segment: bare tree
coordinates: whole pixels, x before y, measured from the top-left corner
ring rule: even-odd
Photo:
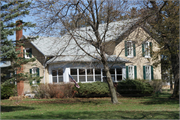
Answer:
[[[48,36],[62,36],[65,32],[69,36],[71,36],[69,40],[73,40],[80,49],[87,55],[99,61],[103,66],[106,74],[107,80],[110,90],[112,103],[116,104],[119,103],[117,98],[116,91],[114,87],[110,72],[109,71],[107,51],[107,44],[106,44],[109,40],[109,38],[113,39],[118,36],[118,32],[120,32],[117,26],[110,23],[120,19],[121,14],[125,14],[125,10],[127,10],[127,2],[123,0],[111,0],[113,1],[105,0],[85,0],[87,1],[81,0],[73,0],[61,1],[57,0],[55,1],[36,1],[35,5],[36,7],[36,13],[33,13],[39,15],[38,20],[41,21],[39,25],[39,29],[38,33],[49,33]],[[84,48],[84,44],[89,43],[94,46],[94,48],[97,54],[95,56]],[[122,25],[125,30],[127,24],[128,27],[130,27],[131,23],[126,22]],[[114,29],[114,32],[108,32]],[[133,22],[135,21],[130,21]]]

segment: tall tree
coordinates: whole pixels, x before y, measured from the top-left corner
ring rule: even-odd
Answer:
[[[14,35],[15,31],[18,31],[22,29],[22,28],[26,29],[30,27],[34,27],[36,25],[29,22],[25,22],[21,21],[13,22],[15,21],[19,19],[19,18],[29,14],[28,7],[30,6],[31,2],[18,1],[14,0],[9,2],[3,1],[1,1],[1,12],[0,16],[1,16],[0,22],[1,26],[0,25],[1,31],[1,48],[0,46],[1,55],[0,60],[3,61],[9,61],[11,62],[11,66],[10,67],[2,68],[1,71],[1,81],[2,85],[17,81],[18,82],[24,80],[28,77],[28,74],[27,73],[19,72],[17,72],[21,70],[23,64],[25,64],[29,62],[35,61],[35,59],[34,58],[30,59],[26,59],[23,57],[23,53],[22,49],[21,49],[24,44],[25,40],[16,40],[8,39],[8,36],[13,35]],[[7,77],[6,76],[10,73],[15,73],[16,71],[16,74],[11,74],[11,76]],[[22,22],[24,24],[19,24]]]
[[[179,1],[149,1],[148,4],[146,4],[147,9],[145,10],[144,10],[146,14],[150,13],[152,14],[151,15],[148,19],[148,23],[151,25],[152,31],[151,30],[152,35],[155,39],[159,41],[161,50],[160,54],[161,53],[165,53],[164,56],[167,56],[163,58],[169,57],[170,62],[169,63],[171,64],[172,72],[174,79],[174,88],[172,97],[175,97],[179,95]],[[147,5],[150,4],[151,6]],[[154,15],[152,15],[153,14],[154,12]]]

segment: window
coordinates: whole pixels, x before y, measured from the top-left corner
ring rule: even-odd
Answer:
[[[126,66],[126,79],[137,79],[137,70],[136,66],[130,65],[128,66]]]
[[[101,69],[95,69],[95,81],[101,81]]]
[[[71,75],[74,79],[77,83],[77,77],[78,79],[77,74],[77,69],[71,69],[70,72],[71,70]]]
[[[31,69],[30,70],[31,77],[39,77],[40,76],[39,72],[40,74],[39,69],[40,68],[34,67]],[[31,84],[34,85],[37,83],[39,83],[39,81],[36,81],[35,78],[34,79],[30,84],[31,86]]]
[[[143,57],[150,58],[152,54],[152,43],[147,41],[147,43],[146,41],[143,45],[142,43],[142,49]]]
[[[125,41],[125,56],[128,57],[132,57],[136,56],[135,43],[134,43],[131,41]]]
[[[85,73],[85,69],[79,69],[79,82],[86,82]]]
[[[149,80],[153,80],[153,66],[143,66],[143,75],[144,79]]]
[[[115,79],[115,69],[110,69],[111,77],[114,83]]]
[[[87,81],[91,81],[92,83],[93,79],[93,69],[87,69]]]
[[[99,68],[91,69],[93,68],[84,69],[82,68],[78,69],[72,68],[71,70],[70,68],[71,74],[71,76],[78,82],[91,82],[98,81],[107,82],[106,77],[106,73]],[[122,79],[122,69],[120,68],[116,69],[110,69],[111,76],[113,81],[115,82],[123,80]]]
[[[63,69],[59,69],[57,70],[52,70],[52,77],[53,83],[58,83],[63,82]]]
[[[30,68],[30,73],[32,77],[33,77],[39,76],[39,68],[35,67],[34,66],[31,70]]]
[[[129,79],[134,79],[134,72],[133,68],[135,67],[131,66],[128,66],[128,71]]]
[[[31,58],[32,56],[32,48],[28,48],[24,49],[23,53],[24,51],[24,57],[27,58]]]
[[[117,81],[121,81],[122,79],[122,69],[118,68],[114,69],[116,70]]]

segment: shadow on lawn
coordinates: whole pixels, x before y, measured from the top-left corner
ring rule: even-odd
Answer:
[[[15,116],[6,116],[6,119],[10,118],[17,119],[179,119],[179,112],[177,111],[86,111],[82,112],[47,112],[43,114],[34,114],[22,116],[21,115]]]
[[[1,112],[9,112],[23,110],[34,110],[36,108],[32,107],[18,106],[8,106],[2,105],[1,108]]]
[[[169,98],[171,94],[167,93],[160,93],[159,97],[149,97],[149,100],[145,102],[143,102],[141,103],[146,105],[159,104],[167,104],[171,105],[172,104],[179,104],[179,100],[177,99],[171,99]]]

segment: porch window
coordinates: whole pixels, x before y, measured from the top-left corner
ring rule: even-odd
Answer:
[[[63,82],[63,69],[58,69],[60,70],[52,70],[52,75],[53,83],[58,83]]]
[[[77,77],[78,79],[77,74],[77,69],[71,69],[70,72],[71,70],[71,75],[75,80],[77,83]]]
[[[93,80],[93,69],[87,69],[87,81],[88,81],[92,82]]]
[[[86,79],[85,76],[86,78],[85,73],[85,69],[79,69],[79,82],[86,82]]]
[[[95,81],[101,81],[101,69],[95,69]]]
[[[118,68],[114,69],[116,70],[117,81],[121,81],[122,79],[122,69]]]

